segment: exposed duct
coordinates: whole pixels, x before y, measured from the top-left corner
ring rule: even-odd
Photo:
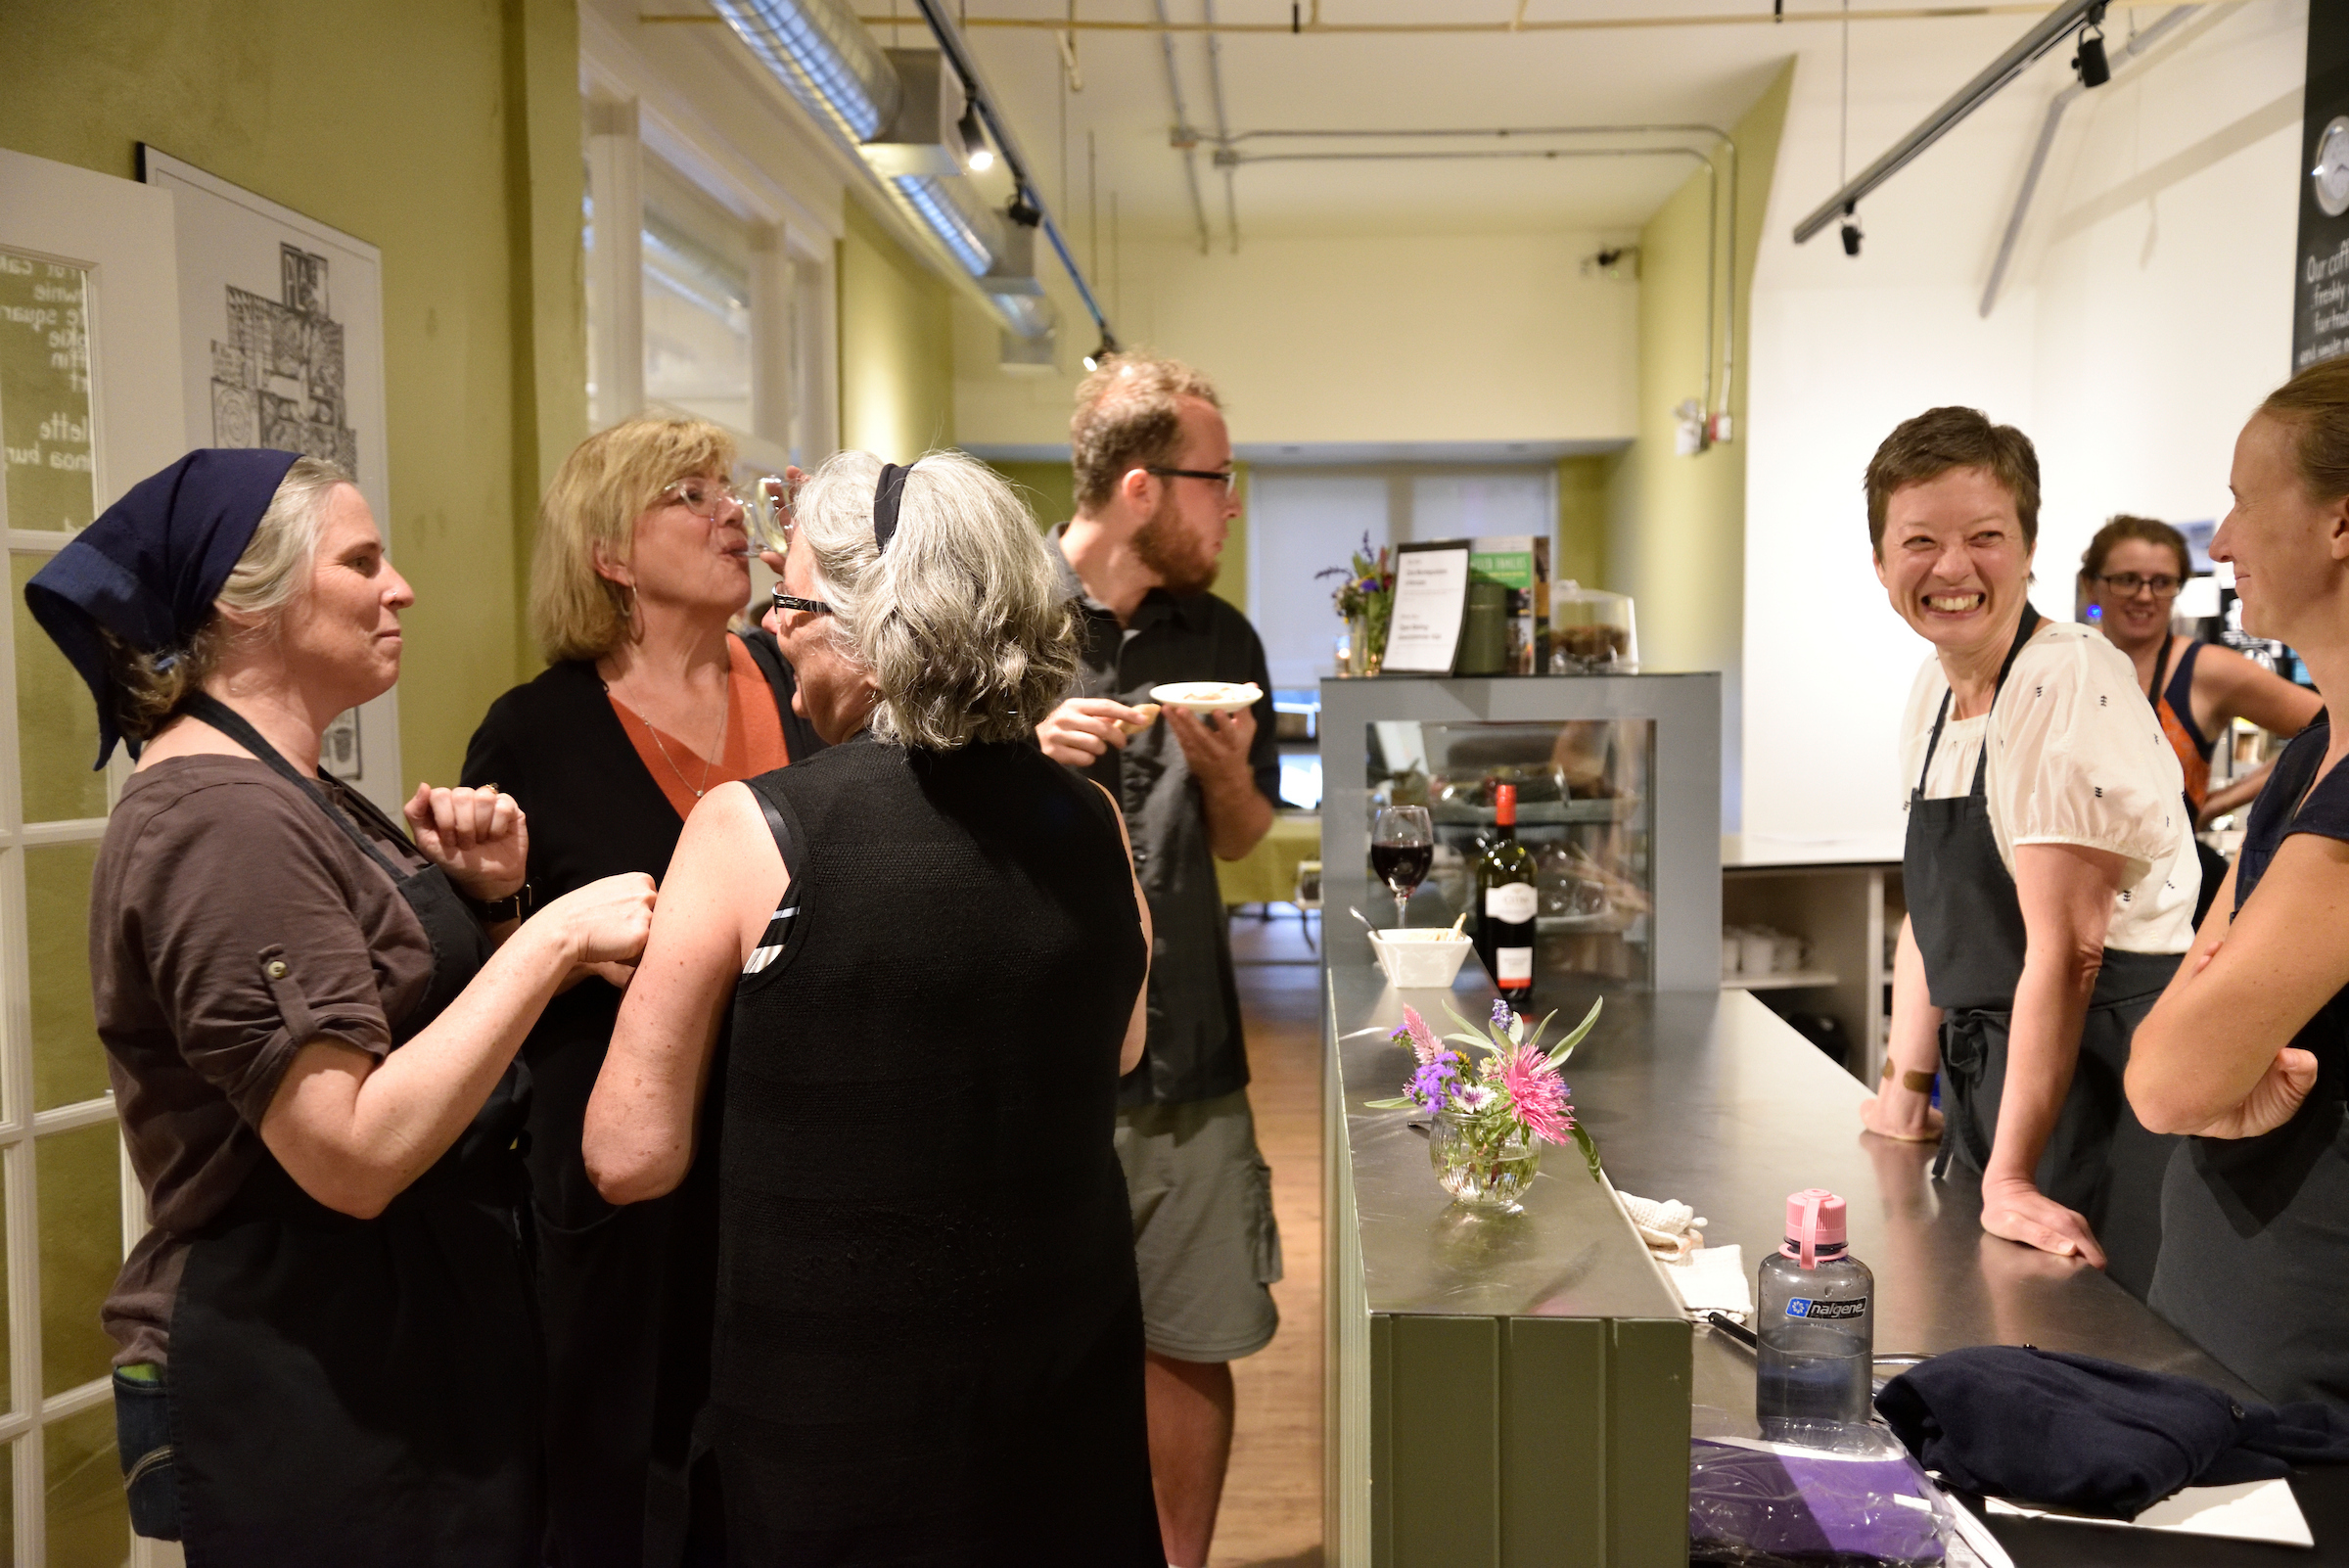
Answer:
[[[858,154],[879,188],[969,284],[1009,332],[1023,339],[1049,338],[1056,314],[1036,279],[1011,271],[1013,258],[1033,272],[1033,247],[1008,238],[1017,227],[980,202],[964,172],[965,73],[959,63],[932,51],[884,50],[842,0],[713,0],[725,22],[810,114]]]

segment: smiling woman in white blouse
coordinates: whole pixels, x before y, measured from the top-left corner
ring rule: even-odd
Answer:
[[[2024,435],[1968,408],[1940,407],[1904,423],[1879,447],[1865,477],[1875,568],[1894,609],[1933,646],[1904,715],[1902,758],[1907,825],[1904,882],[1909,913],[1900,934],[1885,1079],[1862,1114],[1868,1130],[1895,1138],[1943,1140],[1942,1162],[1980,1176],[1983,1227],[1992,1234],[2099,1266],[2141,1298],[2148,1288],[2160,1239],[2159,1193],[2170,1143],[2138,1125],[2121,1090],[2131,1037],[2190,944],[2199,873],[2177,760],[2136,684],[2130,661],[2091,627],[2044,621],[2027,601],[2040,497],[2036,455]],[[1929,1104],[1938,1070],[1943,1111]]]

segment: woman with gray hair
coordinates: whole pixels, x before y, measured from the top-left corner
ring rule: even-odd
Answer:
[[[769,621],[799,674],[797,704],[833,748],[787,769],[714,790],[689,820],[585,1119],[585,1164],[611,1202],[638,1202],[670,1190],[688,1171],[714,1040],[732,1017],[719,1164],[720,1264],[710,1435],[723,1489],[727,1555],[733,1562],[1162,1564],[1143,1416],[1141,1325],[1127,1200],[1113,1143],[1117,1081],[1141,1055],[1149,928],[1119,813],[1104,792],[1040,756],[1027,737],[1072,681],[1074,623],[1033,521],[1004,483],[969,457],[937,452],[904,469],[851,451],[828,461],[798,495]]]

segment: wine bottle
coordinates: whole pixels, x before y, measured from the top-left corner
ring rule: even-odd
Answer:
[[[1516,788],[1510,785],[1495,785],[1496,832],[1477,860],[1475,881],[1478,916],[1477,953],[1492,980],[1512,1008],[1522,1012],[1530,1004],[1538,899],[1535,864],[1531,852],[1516,839]]]

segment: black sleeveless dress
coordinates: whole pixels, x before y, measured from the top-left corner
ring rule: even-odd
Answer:
[[[2163,1245],[2148,1304],[2266,1398],[2279,1403],[2316,1400],[2349,1409],[2349,989],[2321,1006],[2290,1043],[2317,1056],[2319,1080],[2292,1119],[2263,1135],[2241,1139],[2185,1137],[2171,1160],[2162,1193]],[[2309,788],[2328,746],[2329,724],[2323,715],[2289,744],[2252,808],[2236,870],[2236,910],[2249,899],[2286,836],[2305,832],[2349,842],[2349,767],[2338,767]],[[2339,942],[2339,931],[2312,932],[2311,941]]]
[[[793,875],[784,910],[740,984],[734,1007],[719,1169],[720,1253],[711,1431],[722,1477],[729,1561],[749,1565],[862,1564],[919,1568],[1004,1563],[1163,1568],[1144,1425],[1142,1330],[1127,1198],[1113,1144],[1120,1047],[1146,964],[1130,873],[1111,805],[1098,789],[1022,745],[923,753],[862,739],[753,781]]]

